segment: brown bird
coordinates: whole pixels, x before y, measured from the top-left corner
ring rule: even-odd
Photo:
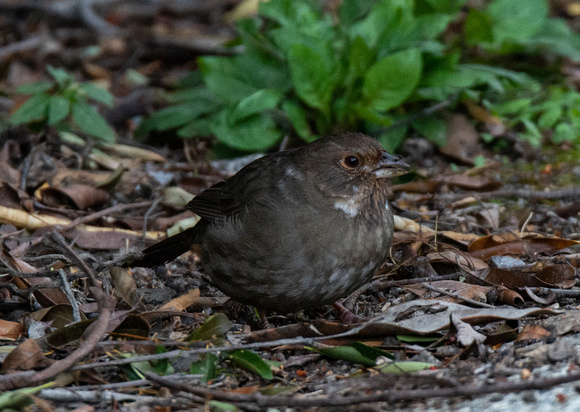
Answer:
[[[236,301],[262,309],[285,313],[330,303],[347,295],[369,281],[388,256],[393,234],[393,218],[387,199],[390,189],[389,178],[406,173],[409,166],[399,158],[388,154],[376,140],[360,133],[346,133],[322,138],[300,148],[269,154],[250,163],[233,176],[207,189],[195,197],[185,208],[202,217],[197,225],[143,250],[144,257],[132,265],[150,267],[169,261],[191,249],[200,254],[202,270],[216,287]]]

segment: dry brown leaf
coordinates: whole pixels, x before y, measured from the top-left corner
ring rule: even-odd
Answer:
[[[528,342],[535,342],[540,341],[544,342],[551,336],[550,332],[539,325],[529,324],[525,324],[518,336],[516,340],[518,343],[523,341]]]
[[[113,144],[115,145],[105,146],[103,150],[119,156],[135,159],[135,158],[150,162],[156,162],[163,163],[167,162],[167,159],[158,153],[153,151],[141,148],[134,146],[125,145],[121,144]]]
[[[10,371],[23,370],[40,369],[49,366],[52,362],[44,356],[39,346],[34,339],[27,339],[20,344],[7,355],[2,365],[2,371],[6,372]]]
[[[475,270],[484,269],[489,267],[489,265],[480,259],[474,258],[464,253],[463,253],[450,249],[440,251],[428,253],[426,256],[430,263],[450,263],[455,264]]]
[[[456,328],[457,332],[457,340],[460,346],[467,347],[475,343],[478,344],[482,343],[486,340],[486,336],[474,330],[471,325],[461,320],[458,316],[451,312],[450,321],[452,325]]]
[[[455,187],[460,188],[464,190],[477,191],[491,191],[496,190],[501,187],[501,183],[498,181],[489,177],[483,176],[471,176],[460,174],[456,174],[458,175],[445,176],[441,178],[441,181],[445,183],[451,187]]]
[[[439,149],[443,154],[468,164],[473,165],[473,158],[477,153],[478,149],[479,135],[472,124],[469,121],[465,115],[461,114],[452,114],[447,121],[447,137],[445,146]]]
[[[448,231],[441,231],[440,234],[445,237],[461,244],[468,246],[472,242],[473,242],[481,237],[475,234],[463,233]]]
[[[81,210],[103,205],[109,201],[110,197],[108,193],[104,190],[86,185],[77,184],[61,188],[44,185],[35,192],[35,196],[43,203],[49,206],[56,207],[63,207],[61,206],[72,207]]]
[[[136,292],[137,286],[135,281],[128,271],[119,267],[112,267],[110,271],[111,278],[117,292],[126,303],[132,308],[139,307],[143,308],[143,306],[138,297]]]
[[[24,334],[24,330],[22,324],[18,322],[13,322],[1,319],[0,320],[0,339],[4,339],[13,340],[20,338]]]
[[[31,313],[30,317],[38,321],[47,322],[51,322],[51,327],[56,328],[61,328],[66,326],[74,322],[72,306],[69,304],[58,304],[48,308],[42,309]],[[86,320],[84,313],[80,312],[81,320]]]
[[[183,311],[194,304],[200,296],[200,292],[199,288],[191,290],[184,294],[166,303],[159,308],[159,310],[170,310]]]
[[[363,324],[347,325],[319,320],[313,322],[313,326],[320,332],[325,335],[341,333],[355,329],[352,338],[386,336],[400,334],[426,334],[449,328],[449,321],[450,313],[457,315],[462,321],[472,324],[477,324],[502,320],[518,320],[524,317],[543,314],[552,315],[558,313],[550,310],[535,308],[520,309],[512,308],[474,308],[451,302],[418,299],[413,301],[402,303],[391,308],[383,315],[377,317],[370,322]],[[409,315],[402,318],[403,314]]]
[[[470,276],[486,285],[497,286],[504,286],[509,288],[513,288],[529,286],[538,287],[549,287],[549,285],[526,273],[519,271],[496,268],[490,268],[471,272],[470,271]]]
[[[0,223],[11,224],[19,228],[25,228],[30,231],[45,227],[57,225],[66,226],[72,222],[67,219],[54,217],[49,215],[33,214],[25,212],[21,210],[0,206]],[[133,237],[140,238],[144,235],[142,233],[129,230],[82,225],[78,225],[75,229],[80,232],[92,232],[90,236],[94,236],[96,231],[111,234],[116,233],[125,235],[125,237]],[[145,235],[146,238],[155,240],[166,235],[164,232],[156,232],[148,231]]]
[[[500,235],[485,236],[471,243],[468,247],[468,251],[471,256],[486,260],[492,256],[505,255],[528,255],[532,256],[541,253],[552,253],[567,247],[580,244],[580,242],[567,239],[552,237],[543,237],[539,235],[527,235],[523,239],[512,233],[504,233]]]
[[[479,105],[473,100],[467,100],[463,102],[471,115],[471,116],[485,124],[487,131],[493,136],[500,136],[504,134],[506,130],[506,127],[503,123],[500,118],[491,114],[487,109]]]
[[[392,187],[393,192],[403,192],[426,193],[433,193],[437,192],[441,184],[440,180],[432,179],[425,180],[414,181],[402,184],[394,185]]]
[[[58,304],[65,304],[69,303],[68,299],[64,293],[58,288],[45,288],[34,291],[33,294],[40,304],[46,307]],[[14,270],[24,273],[36,273],[38,270],[34,267],[20,259],[13,257],[11,253],[3,247],[2,250],[2,261]],[[32,286],[39,285],[51,282],[51,279],[47,277],[39,277],[23,278],[15,277],[11,280],[19,289],[27,289]]]

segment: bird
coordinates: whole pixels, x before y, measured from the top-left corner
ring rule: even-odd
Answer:
[[[360,133],[349,132],[322,137],[300,147],[268,154],[248,164],[234,175],[210,187],[193,198],[185,208],[201,217],[196,225],[147,248],[132,266],[153,267],[169,261],[190,250],[199,255],[202,271],[219,290],[237,302],[253,306],[262,311],[271,311],[284,314],[332,303],[348,295],[369,281],[388,257],[393,236],[393,215],[387,199],[390,194],[390,178],[407,173],[410,166],[399,157],[387,153],[376,139]]]

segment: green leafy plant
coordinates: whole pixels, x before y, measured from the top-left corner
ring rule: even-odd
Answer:
[[[216,355],[209,353],[200,355],[200,361],[192,362],[190,369],[190,373],[195,374],[202,374],[202,382],[207,382],[217,376],[217,366],[220,359],[225,359],[237,366],[251,373],[261,376],[262,378],[270,380],[273,376],[271,369],[272,362],[267,362],[261,359],[259,355],[254,352],[247,350],[233,350]],[[224,334],[232,328],[232,324],[224,313],[218,313],[210,317],[197,329],[190,334],[187,340],[191,341],[202,340],[211,340],[222,339]],[[279,363],[272,365],[273,366],[279,366]]]
[[[89,103],[89,99],[110,107],[113,102],[113,97],[109,92],[90,83],[76,82],[74,76],[59,68],[47,66],[47,70],[54,80],[37,82],[23,85],[17,89],[15,93],[30,96],[10,117],[10,123],[15,124],[26,124],[37,127],[52,126],[61,131],[79,131],[106,142],[115,142],[115,132],[93,106]]]
[[[249,151],[266,149],[278,143],[284,135],[294,134],[308,142],[320,135],[343,130],[360,130],[377,137],[388,150],[398,148],[410,127],[439,144],[445,143],[445,121],[434,116],[414,118],[424,107],[446,100],[450,106],[464,97],[479,98],[488,90],[500,95],[514,87],[525,88],[534,83],[529,75],[486,64],[464,62],[464,42],[443,39],[450,23],[458,19],[464,0],[443,2],[432,0],[343,0],[335,14],[324,12],[319,2],[304,0],[273,0],[260,3],[258,17],[238,22],[239,45],[243,46],[243,53],[230,57],[203,57],[199,59],[199,72],[180,83],[178,91],[167,95],[170,106],[155,113],[141,124],[140,132],[177,129],[178,136],[185,138],[212,134],[228,146]],[[543,52],[576,58],[580,55],[580,38],[571,32],[563,21],[548,17],[546,0],[492,0],[484,10],[470,9],[461,36],[469,46],[482,48],[488,53]],[[394,124],[402,127],[386,129]]]
[[[553,86],[534,95],[519,96],[504,102],[497,102],[483,101],[492,113],[499,117],[508,127],[520,129],[520,137],[537,147],[545,135],[550,135],[553,143],[561,143],[566,141],[580,145],[580,93],[567,87]],[[492,135],[483,136],[488,142],[494,140]]]

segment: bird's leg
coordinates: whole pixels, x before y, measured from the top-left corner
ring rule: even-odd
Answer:
[[[361,317],[356,315],[348,309],[343,306],[341,302],[338,301],[333,303],[333,308],[335,312],[339,317],[341,322],[345,324],[356,323],[364,321],[365,319]]]
[[[266,312],[263,310],[257,309],[259,316],[260,319],[262,323],[262,328],[265,329],[271,329],[272,327],[272,326],[267,319]]]

